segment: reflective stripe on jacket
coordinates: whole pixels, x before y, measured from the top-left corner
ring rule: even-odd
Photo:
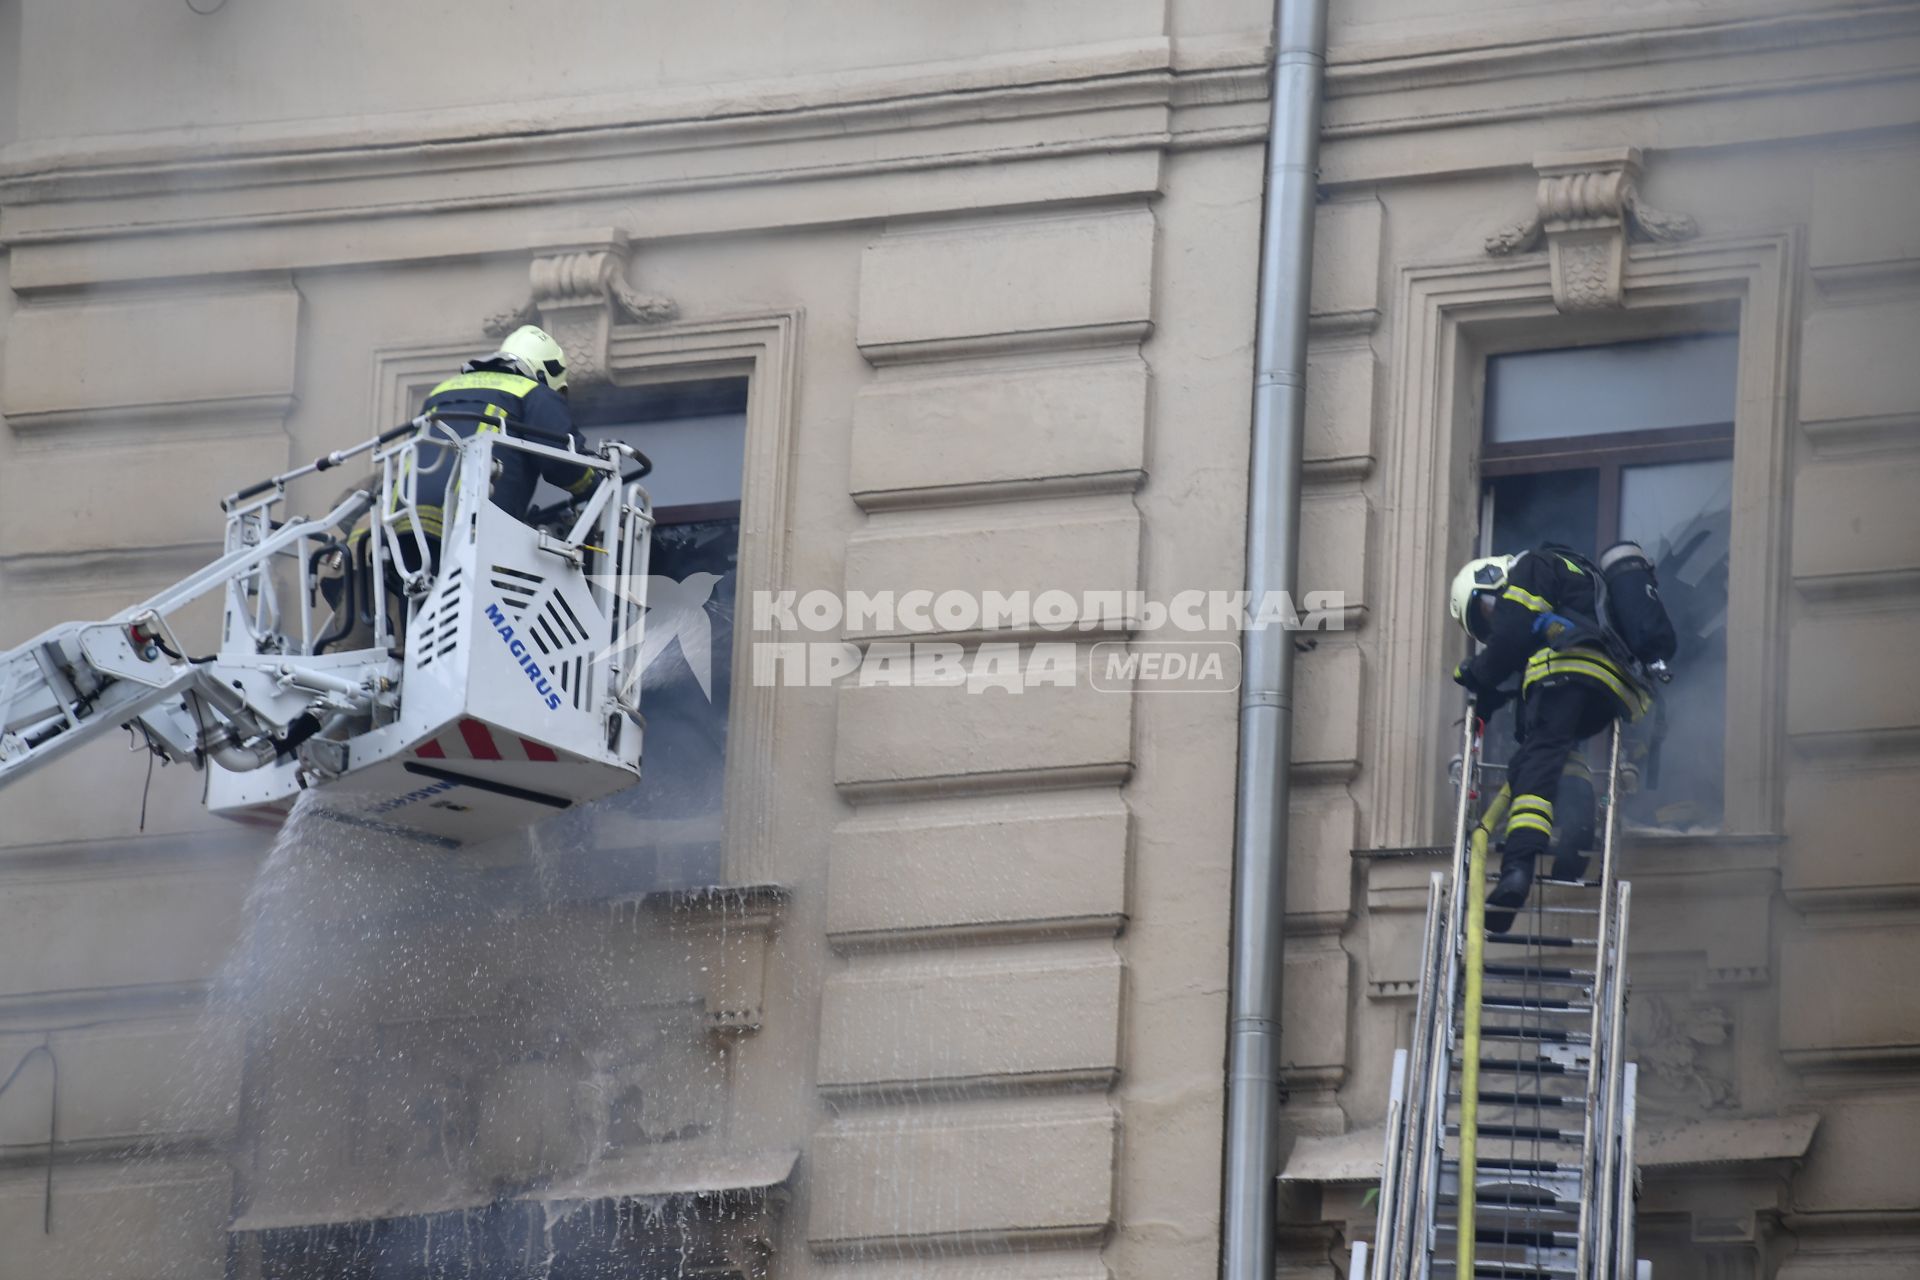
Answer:
[[[1576,560],[1548,545],[1520,555],[1493,593],[1495,601],[1486,643],[1465,668],[1473,687],[1493,690],[1518,673],[1523,694],[1544,680],[1577,679],[1597,685],[1613,695],[1622,713],[1636,720],[1652,705],[1652,694],[1603,648],[1570,635],[1567,647],[1556,649],[1544,642],[1539,624],[1555,614],[1567,619],[1594,619],[1599,599],[1591,576]],[[1594,627],[1583,627],[1579,636],[1595,635]]]
[[[561,447],[547,436],[571,440],[574,450],[586,451],[564,398],[543,384],[507,370],[478,368],[445,379],[425,399],[423,413],[437,411],[481,415],[481,419],[444,420],[444,427],[465,438],[491,431],[515,434],[518,425],[540,434],[530,441],[550,447]],[[498,450],[495,456],[499,468],[492,485],[492,502],[520,519],[525,519],[541,479],[577,496],[590,489],[598,476],[592,468],[517,450]],[[416,483],[416,500],[425,532],[437,537],[453,469],[450,452],[421,447],[418,454],[423,463]],[[447,463],[436,465],[434,455],[448,452]]]

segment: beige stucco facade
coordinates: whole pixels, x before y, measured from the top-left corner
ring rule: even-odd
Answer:
[[[585,384],[749,377],[739,598],[759,589],[1177,591],[1241,584],[1269,9],[1261,0],[576,3],[529,24],[515,5],[180,6],[0,0],[0,644],[129,603],[213,555],[222,493],[407,417],[426,386],[487,343],[487,320],[532,305],[566,343]],[[1893,1279],[1920,1271],[1920,690],[1920,435],[1920,6],[1742,1],[1594,6],[1334,0],[1315,264],[1301,583],[1346,594],[1345,626],[1299,656],[1288,900],[1282,1275],[1332,1275],[1370,1223],[1389,1060],[1408,1019],[1429,847],[1441,836],[1457,637],[1445,625],[1446,574],[1473,546],[1483,365],[1490,353],[1738,326],[1727,834],[1629,841],[1636,1044],[1643,1064],[1641,1240],[1661,1276]],[[501,932],[558,974],[591,957],[652,986],[649,1004],[596,1009],[596,1023],[676,1046],[647,1069],[705,1082],[659,1104],[702,1136],[658,1148],[606,1197],[736,1189],[744,1206],[713,1232],[714,1275],[1154,1280],[1211,1275],[1217,1255],[1237,699],[1069,688],[758,688],[743,623],[728,741],[726,895],[528,909]],[[0,795],[0,1071],[47,1045],[0,1099],[0,1277],[212,1275],[251,1264],[235,1217],[318,1223],[408,1204],[404,1188],[347,1208],[297,1183],[249,1200],[236,1170],[276,1121],[241,1019],[207,1013],[208,987],[240,935],[266,836],[208,817],[185,770],[161,770],[141,813],[146,762],[111,738]],[[316,1180],[366,1188],[394,1171],[312,1132]],[[478,1081],[507,1145],[546,1085],[512,1075]],[[1072,634],[1082,661],[1133,623],[1104,614]],[[672,1039],[666,1007],[697,1009],[695,1031]],[[969,646],[1058,635],[933,634]],[[380,1018],[432,1018],[395,995]]]

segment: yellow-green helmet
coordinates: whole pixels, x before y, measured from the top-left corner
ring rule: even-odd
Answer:
[[[503,340],[494,358],[511,361],[519,367],[524,375],[544,383],[555,391],[564,393],[567,387],[567,365],[565,352],[555,338],[539,326],[528,324],[517,328]]]
[[[1472,560],[1459,570],[1453,579],[1449,602],[1450,617],[1472,636],[1474,634],[1470,606],[1473,596],[1484,591],[1497,591],[1505,582],[1507,575],[1517,556],[1506,555],[1479,558]]]

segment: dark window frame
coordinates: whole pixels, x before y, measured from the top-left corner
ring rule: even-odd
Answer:
[[[654,515],[656,527],[674,526],[731,519],[737,521],[741,518],[742,505],[739,500],[732,500],[655,508]]]
[[[1596,551],[1620,540],[1619,520],[1622,473],[1630,467],[1734,458],[1733,423],[1702,426],[1586,435],[1483,445],[1480,466],[1480,487],[1484,502],[1489,481],[1516,476],[1592,470],[1598,472],[1598,509],[1596,519]]]

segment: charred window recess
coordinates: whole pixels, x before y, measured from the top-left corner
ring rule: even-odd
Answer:
[[[1673,682],[1662,689],[1663,741],[1653,772],[1644,742],[1633,753],[1643,768],[1639,791],[1629,797],[1624,815],[1637,826],[1684,830],[1719,830],[1724,817],[1728,595],[1737,342],[1734,334],[1714,334],[1494,356],[1487,363],[1481,530],[1486,553],[1511,553],[1547,542],[1560,542],[1590,556],[1620,539],[1640,542],[1655,562],[1665,599],[1680,638]]]
[[[266,1280],[480,1280],[514,1275],[549,1280],[753,1280],[770,1274],[773,1233],[788,1196],[784,1187],[751,1187],[690,1194],[615,1196],[567,1201],[531,1199],[497,1202],[481,1208],[351,1223],[273,1227],[238,1234],[231,1272]]]
[[[602,897],[718,883],[723,871],[723,800],[731,685],[748,381],[743,377],[609,389],[575,407],[576,424],[590,443],[613,437],[642,450],[655,465],[645,484],[658,516],[650,568],[641,706],[646,722],[641,782],[629,789],[549,823],[538,835],[570,855],[557,862],[570,883],[557,887],[567,896]]]

